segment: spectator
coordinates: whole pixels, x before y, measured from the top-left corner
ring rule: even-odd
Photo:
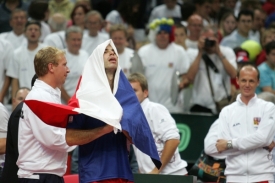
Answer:
[[[195,0],[194,3],[196,7],[196,9],[195,13],[201,16],[203,20],[203,26],[213,25],[212,24],[214,23],[210,16],[212,3],[213,3],[213,0]]]
[[[233,13],[234,12],[228,12],[223,15],[219,24],[219,32],[220,36],[219,41],[221,41],[224,37],[229,35],[235,30],[237,22],[236,23],[236,18]]]
[[[81,48],[82,40],[83,33],[81,28],[76,26],[72,26],[66,30],[66,34],[65,34],[67,46],[67,48],[65,51],[66,53],[67,65],[70,69],[71,74],[67,76],[67,78],[64,84],[61,89],[61,93],[62,103],[67,104],[69,100],[72,96],[74,93],[78,83],[79,78],[81,75],[85,64],[89,56],[87,52],[83,50],[79,49]]]
[[[164,4],[157,6],[152,10],[149,20],[149,22],[151,22],[155,19],[159,19],[164,17],[167,18],[172,18],[175,20],[173,21],[181,20],[181,9],[180,5],[177,4],[177,0],[163,0]]]
[[[25,25],[27,21],[27,17],[26,12],[20,9],[16,9],[11,13],[10,20],[10,24],[12,28],[12,31],[7,32],[3,33],[0,34],[0,39],[5,39],[11,43],[13,47],[14,50],[18,48],[22,45],[27,43],[27,41],[24,35],[24,33]]]
[[[143,12],[144,10],[142,6],[142,2],[145,0],[134,0],[130,1],[126,0],[122,0],[119,5],[117,9],[118,10],[113,10],[109,13],[107,14],[106,19],[105,18],[107,24],[105,28],[106,32],[109,32],[110,26],[120,24],[124,25],[127,29],[128,35],[127,40],[132,39],[133,39],[138,42],[141,42],[145,40],[145,24],[142,17],[144,16]]]
[[[221,40],[221,45],[223,46],[227,46],[231,48],[240,47],[242,43],[246,41],[247,40],[254,40],[260,43],[258,37],[253,36],[249,34],[252,29],[253,22],[253,18],[254,16],[252,11],[248,10],[241,10],[237,18],[237,30],[233,31],[231,34],[223,38],[222,42]]]
[[[140,58],[135,52],[135,51],[131,49],[126,47],[127,43],[127,32],[126,28],[122,25],[115,25],[111,26],[109,33],[110,35],[110,37],[113,41],[117,49],[120,63],[120,66],[125,75],[128,76],[132,73],[137,72],[144,73],[144,68]]]
[[[148,163],[150,162],[150,158],[134,146],[134,148],[137,158],[140,173],[161,174],[184,175],[188,174],[186,169],[187,165],[186,161],[182,160],[179,153],[178,148],[180,136],[179,131],[174,120],[167,109],[162,105],[152,102],[148,98],[148,93],[149,95],[147,80],[141,73],[135,73],[130,75],[128,79],[135,92],[138,99],[141,105],[143,111],[149,124],[151,131],[155,141],[156,145],[162,164],[161,168],[157,169],[153,163]]]
[[[86,28],[85,23],[85,17],[88,12],[89,12],[89,8],[88,10],[87,7],[81,4],[79,4],[75,6],[72,11],[70,16],[71,20],[68,24],[69,26],[73,25],[78,26],[83,30],[87,29]]]
[[[19,182],[32,182],[35,178],[37,182],[54,183],[59,183],[64,181],[62,176],[63,176],[66,170],[67,153],[75,148],[75,146],[69,147],[65,140],[65,129],[54,127],[47,125],[39,118],[36,115],[25,103],[22,108],[23,118],[20,118],[18,132],[18,146],[19,156],[17,160],[17,164],[19,168],[18,174]],[[63,51],[50,47],[45,47],[37,52],[34,59],[34,65],[37,78],[32,89],[26,98],[26,100],[35,100],[55,103],[60,104],[61,98],[59,89],[64,83],[69,70],[66,64],[65,54]]]
[[[186,42],[187,34],[187,30],[185,26],[181,24],[175,24],[174,36],[175,38],[175,43],[181,46],[186,50],[187,50]]]
[[[56,13],[59,13],[65,16],[66,20],[69,20],[70,19],[70,15],[73,9],[74,5],[68,0],[50,0],[49,3],[50,16],[51,16]]]
[[[52,33],[45,38],[44,41],[44,42],[46,45],[55,47],[59,49],[65,49],[66,47],[65,34],[66,24],[66,20],[64,16],[62,14],[58,13],[56,14],[54,14],[49,20],[49,24],[53,33]]]
[[[1,120],[0,127],[0,132],[1,130],[0,139],[0,179],[2,176],[2,172],[5,160],[6,147],[7,129],[8,120],[10,115],[9,114],[7,110],[3,105],[4,104],[0,103],[0,122]]]
[[[18,91],[16,91],[15,95],[12,100],[12,110],[14,110],[20,102],[24,101],[26,97],[30,90],[30,89],[26,87],[21,87],[23,88],[19,88]]]
[[[28,12],[29,18],[33,20],[38,21],[41,23],[41,31],[40,42],[43,42],[46,36],[50,34],[51,32],[50,26],[44,21],[48,21],[49,15],[49,13],[48,2],[43,0],[38,0],[36,1],[32,1],[29,7]]]
[[[256,90],[257,95],[258,94],[262,92],[270,92],[274,94],[275,95],[275,55],[275,41],[272,41],[265,46],[266,56],[267,61],[258,66],[260,76],[260,80],[259,85]]]
[[[221,0],[213,0],[212,2],[210,16],[211,20],[214,20],[212,21],[217,22],[219,18],[219,16],[221,5]]]
[[[0,33],[5,32],[11,31],[11,30],[15,28],[13,28],[10,22],[11,22],[11,18],[13,13],[12,12],[17,9],[20,9],[25,12],[28,10],[28,5],[24,2],[21,0],[4,0],[0,5],[0,13],[1,17],[0,24]]]
[[[46,46],[40,43],[39,42],[39,38],[41,34],[41,26],[40,22],[36,21],[29,21],[26,25],[25,31],[25,35],[28,41],[27,46],[24,46],[26,45],[20,47],[14,51],[14,56],[12,61],[9,65],[7,72],[7,76],[11,77],[12,79],[12,96],[15,96],[15,92],[21,87],[26,87],[30,88],[30,82],[29,82],[32,78],[35,72],[34,69],[33,60],[35,56],[35,54],[42,48]]]
[[[275,12],[275,1],[273,0],[267,0],[263,5],[262,7],[263,9],[267,14],[268,15],[270,15]]]
[[[256,8],[255,10],[254,8],[254,15],[253,24],[251,32],[250,31],[251,36],[256,37],[259,41],[261,37],[261,33],[264,29],[265,21],[266,17],[266,13],[260,8]]]
[[[179,113],[183,112],[183,103],[178,103],[176,99],[176,101],[172,100],[172,94],[174,90],[179,90],[179,87],[182,89],[184,84],[185,78],[182,79],[180,86],[174,86],[171,84],[174,77],[177,71],[181,74],[186,73],[189,67],[190,62],[186,52],[181,46],[175,44],[172,39],[173,32],[172,31],[172,27],[173,23],[172,19],[164,19],[159,23],[158,19],[150,23],[151,30],[150,28],[149,37],[151,43],[144,46],[139,49],[138,53],[142,61],[145,68],[145,75],[147,78],[149,86],[150,94],[149,98],[151,101],[159,103],[163,105],[172,113]]]
[[[101,29],[103,24],[103,20],[101,15],[98,11],[92,10],[86,16],[86,24],[88,31],[88,33],[83,35],[82,49],[84,50],[90,55],[97,46],[102,43],[108,39],[108,35],[100,32]]]
[[[203,27],[203,22],[202,18],[198,15],[195,14],[195,15],[190,16],[188,20],[188,24],[187,27],[188,31],[188,35],[185,43],[188,49],[189,48],[197,48],[198,46],[198,42],[201,32],[201,31]]]
[[[273,41],[275,41],[275,29],[271,28],[264,30],[262,35],[261,42],[263,48],[270,42]],[[266,61],[266,53],[265,49],[263,49],[262,50],[259,54],[256,59],[256,66],[258,66],[262,63]]]
[[[0,65],[0,89],[1,87],[0,94],[0,102],[2,103],[5,104],[9,101],[7,101],[9,98],[10,97],[7,92],[11,82],[11,78],[6,75],[6,72],[8,68],[9,63],[12,61],[13,57],[13,50],[12,46],[9,42],[4,39],[0,39],[0,60],[1,60]],[[4,103],[4,98],[6,99]]]
[[[188,71],[187,76],[190,82],[193,83],[193,87],[192,96],[191,100],[193,105],[190,110],[192,112],[201,112],[217,114],[220,110],[215,104],[220,101],[225,100],[229,103],[230,89],[230,78],[234,78],[236,75],[237,64],[236,63],[236,57],[232,49],[227,47],[220,46],[218,41],[217,34],[217,30],[212,27],[206,27],[203,31],[199,40],[198,45],[198,50],[193,50],[195,49],[188,50],[189,55],[192,61],[191,65]]]
[[[251,65],[247,65],[242,68],[237,75],[238,82],[240,86],[241,94],[238,94],[237,101],[226,107],[222,111],[219,116],[218,123],[216,143],[212,144],[212,148],[205,149],[206,154],[216,157],[222,156],[226,156],[226,166],[225,173],[227,182],[241,181],[262,182],[273,182],[273,174],[275,170],[273,162],[269,157],[273,157],[270,152],[274,146],[273,140],[275,133],[274,116],[275,110],[274,103],[264,101],[256,97],[255,92],[256,88],[259,83],[259,73],[255,67]]]

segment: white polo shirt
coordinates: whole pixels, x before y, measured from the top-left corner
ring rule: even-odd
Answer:
[[[24,34],[19,35],[19,36],[17,35],[12,31],[8,32],[5,32],[0,34],[0,39],[4,39],[8,41],[12,44],[14,50],[18,48],[22,45],[27,45],[27,40]]]

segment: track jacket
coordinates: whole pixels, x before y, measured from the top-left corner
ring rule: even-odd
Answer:
[[[225,175],[227,175],[227,182],[246,182],[273,181],[273,176],[275,169],[273,162],[269,155],[269,152],[262,147],[270,145],[273,139],[275,132],[275,108],[273,104],[258,98],[256,95],[251,99],[247,105],[242,102],[239,94],[236,101],[222,110],[218,120],[218,132],[211,132],[217,134],[217,139],[221,139],[232,140],[233,149],[227,150],[221,153],[218,153],[217,149],[213,147],[216,143],[212,143],[212,147],[208,144],[205,150],[207,154],[217,157],[220,156],[226,156],[226,168]]]

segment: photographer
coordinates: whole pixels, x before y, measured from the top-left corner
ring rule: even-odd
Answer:
[[[187,51],[192,61],[191,65],[188,71],[187,75],[189,82],[193,83],[193,87],[190,112],[203,112],[217,114],[221,110],[222,106],[229,102],[230,98],[230,78],[236,77],[236,57],[232,49],[228,47],[220,46],[217,37],[217,30],[212,27],[206,27],[202,32],[201,36],[198,42],[198,49],[190,49]]]

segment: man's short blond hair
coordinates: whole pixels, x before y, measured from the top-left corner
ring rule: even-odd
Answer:
[[[128,78],[128,80],[131,84],[131,82],[139,82],[143,92],[146,90],[148,91],[148,85],[146,77],[142,74],[140,73],[135,73],[131,74]]]
[[[126,39],[128,36],[127,30],[124,25],[120,24],[114,24],[116,25],[112,25],[110,28],[109,33],[110,38],[114,32],[120,31],[124,32],[125,36]]]
[[[65,55],[65,52],[59,49],[52,47],[46,47],[41,49],[40,49],[35,56],[34,60],[34,64],[36,75],[39,77],[41,77],[47,74],[48,72],[48,64],[51,63],[55,65],[58,65],[58,60],[59,60],[61,55]]]

